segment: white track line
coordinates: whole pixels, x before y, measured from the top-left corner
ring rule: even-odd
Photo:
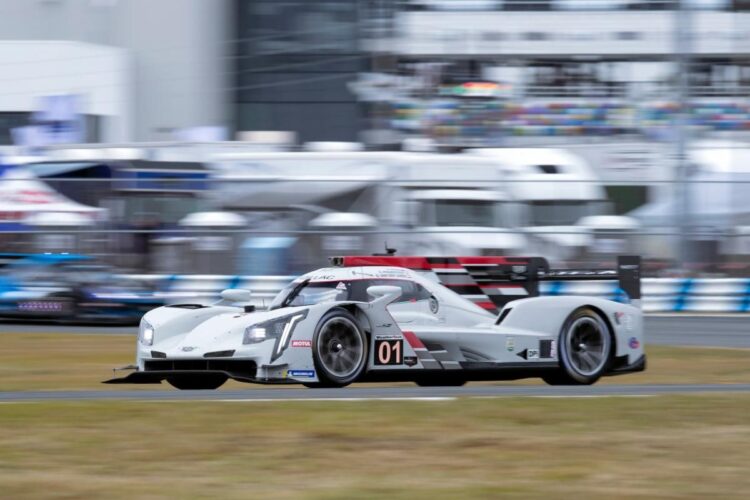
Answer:
[[[575,398],[579,399],[604,398],[648,398],[660,396],[655,394],[602,394],[600,395],[529,395],[524,397],[550,399],[566,399]],[[662,395],[669,395],[673,393],[666,393]]]
[[[237,402],[357,402],[380,401],[416,401],[429,402],[452,401],[456,400],[456,397],[379,397],[375,398],[357,397],[347,397],[343,398],[264,398],[232,399],[198,400],[202,401]]]

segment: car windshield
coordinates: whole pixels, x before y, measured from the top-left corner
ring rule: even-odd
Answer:
[[[342,280],[318,282],[300,281],[294,282],[280,292],[271,304],[270,309],[275,309],[283,307],[316,305],[317,304],[342,301],[358,301],[365,302],[371,300],[367,293],[367,289],[372,286],[379,286],[384,285],[397,286],[402,289],[402,294],[396,302],[426,300],[430,296],[429,292],[417,283],[403,279],[369,279],[367,280]]]

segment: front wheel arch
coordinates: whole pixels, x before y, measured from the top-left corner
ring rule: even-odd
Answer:
[[[342,387],[353,383],[366,372],[369,361],[369,346],[370,338],[360,319],[349,308],[342,306],[336,306],[327,311],[319,320],[312,337],[312,357],[319,382],[304,384],[310,387]],[[341,349],[340,353],[346,357],[346,352],[361,357],[351,372],[341,375],[334,373],[335,368],[341,360],[334,362],[333,366],[330,366],[332,357],[339,355],[331,349],[326,352],[328,347],[321,337],[321,335],[340,340],[348,338],[351,342],[332,342],[337,348]],[[327,332],[323,330],[338,318],[344,325],[343,331],[337,332]]]

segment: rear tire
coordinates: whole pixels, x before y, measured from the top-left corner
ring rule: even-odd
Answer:
[[[167,382],[174,387],[180,390],[213,390],[217,389],[227,381],[228,377],[222,374],[207,374],[203,375],[196,375],[176,376],[167,378]]]
[[[589,385],[595,383],[607,370],[611,362],[613,350],[613,336],[605,320],[595,311],[587,307],[582,307],[573,312],[566,320],[560,333],[558,343],[559,370],[542,376],[543,380],[550,385]]]
[[[367,337],[353,315],[347,310],[340,308],[334,308],[324,315],[319,322],[314,335],[312,351],[314,363],[319,381],[305,384],[305,386],[314,388],[331,387],[343,387],[357,380],[364,371],[368,361],[369,344]]]

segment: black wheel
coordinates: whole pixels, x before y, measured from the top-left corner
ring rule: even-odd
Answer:
[[[226,375],[209,373],[211,374],[176,376],[167,378],[167,382],[174,387],[181,390],[213,390],[218,388],[224,384],[228,378]]]
[[[458,387],[466,384],[467,380],[459,376],[448,376],[441,374],[430,377],[419,378],[414,381],[419,387]]]
[[[558,342],[558,354],[560,365],[560,369],[542,377],[545,382],[551,385],[589,385],[595,383],[606,371],[611,361],[613,349],[613,339],[609,327],[600,315],[588,308],[580,308],[572,313],[565,322],[561,331]]]
[[[368,357],[368,343],[367,338],[353,315],[344,309],[336,308],[325,314],[319,322],[313,337],[313,358],[319,382],[306,384],[309,387],[343,387],[355,381],[365,369]]]

